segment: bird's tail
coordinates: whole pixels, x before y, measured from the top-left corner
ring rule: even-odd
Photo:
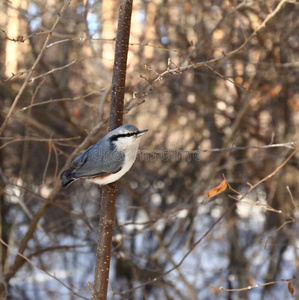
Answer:
[[[71,174],[67,174],[70,172],[66,171],[63,171],[65,172],[61,173],[60,177],[61,179],[62,187],[66,188],[72,183],[76,180],[71,172]]]

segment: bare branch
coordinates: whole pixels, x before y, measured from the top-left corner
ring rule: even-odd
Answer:
[[[74,140],[82,138],[79,136],[75,137],[67,138],[52,138],[46,139],[48,138],[27,137],[22,137],[18,138],[10,137],[0,137],[0,140],[11,140],[0,147],[0,150],[9,145],[13,143],[20,142],[28,141],[41,142],[56,143]]]
[[[289,279],[283,279],[275,281],[265,283],[261,284],[251,285],[248,286],[243,288],[233,289],[226,289],[222,287],[218,287],[219,291],[232,292],[239,292],[254,289],[260,287],[272,285],[283,282],[290,282],[288,281],[293,280],[293,278]]]
[[[49,71],[45,73],[39,75],[35,77],[32,77],[29,81],[29,82],[33,82],[37,79],[50,74],[55,72],[58,71],[62,70],[69,67],[70,66],[74,64],[78,61],[78,59],[74,59],[74,60],[67,64],[63,66],[55,68],[53,68]]]
[[[209,149],[189,150],[185,150],[181,149],[173,150],[164,149],[160,150],[139,150],[138,152],[144,154],[153,154],[174,153],[181,153],[192,154],[203,153],[216,152],[231,151],[235,151],[253,149],[263,149],[278,148],[282,147],[283,148],[295,149],[299,143],[299,141],[295,141],[293,142],[288,142],[284,143],[274,144],[255,146],[234,147],[213,148]]]
[[[63,6],[58,14],[58,15],[52,27],[47,36],[47,37],[39,54],[28,73],[26,78],[23,84],[15,98],[5,119],[0,129],[0,135],[1,135],[5,128],[17,104],[20,99],[30,80],[30,78],[33,72],[38,64],[46,49],[46,47],[51,37],[51,36],[58,24],[66,7],[70,4],[71,0],[66,0],[65,4]]]
[[[43,272],[44,273],[48,276],[54,279],[67,289],[74,295],[82,299],[83,299],[90,300],[80,295],[75,292],[69,287],[54,275],[51,274],[35,264],[28,258],[22,254],[17,251],[16,251],[13,249],[6,243],[1,239],[0,238],[0,242],[8,248],[9,250],[28,262],[29,263],[35,268]]]
[[[244,41],[242,45],[235,49],[227,53],[223,53],[223,54],[215,58],[206,61],[189,64],[185,66],[181,66],[179,67],[180,71],[183,71],[191,69],[198,68],[202,66],[206,66],[208,64],[216,62],[226,57],[235,55],[235,54],[239,53],[244,50],[247,45],[258,32],[272,19],[281,8],[284,3],[288,1],[286,0],[281,0],[274,10],[269,14],[267,16],[264,20],[254,31],[247,40]],[[161,80],[165,75],[172,74],[176,74],[177,72],[177,68],[171,68],[173,69],[168,69],[165,71],[159,74],[151,83],[151,85],[153,85],[157,82]],[[150,87],[147,87],[146,91]]]
[[[172,268],[157,277],[152,280],[150,280],[132,289],[121,292],[114,292],[114,295],[123,295],[131,292],[150,284],[162,278],[170,273],[178,267],[182,265],[184,261],[195,248],[214,228],[228,213],[232,211],[232,209],[237,205],[235,204],[234,204],[223,213],[220,218],[218,218],[216,222],[207,230],[201,238],[194,243],[180,261],[179,263]]]
[[[42,105],[47,104],[58,102],[65,101],[75,101],[83,99],[88,97],[97,93],[97,91],[93,91],[85,95],[73,97],[71,98],[69,98],[53,99],[37,103],[34,103],[25,107],[22,108],[18,111],[24,111],[30,108]]]

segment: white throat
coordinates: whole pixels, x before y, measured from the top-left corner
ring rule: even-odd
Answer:
[[[88,181],[101,185],[105,185],[116,181],[129,171],[136,159],[137,154],[139,145],[140,143],[141,137],[125,137],[127,138],[122,138],[121,141],[116,141],[115,145],[118,151],[120,151],[124,152],[125,156],[124,163],[122,169],[118,172],[114,174],[112,174],[106,177],[92,179],[88,179]]]

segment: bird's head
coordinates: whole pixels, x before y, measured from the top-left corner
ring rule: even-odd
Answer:
[[[140,131],[136,126],[128,124],[127,124],[117,128],[109,133],[109,140],[119,149],[129,149],[132,147],[138,147],[140,140],[142,135],[148,131],[149,130],[144,130]]]

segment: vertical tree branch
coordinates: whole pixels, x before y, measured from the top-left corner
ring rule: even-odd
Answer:
[[[124,96],[126,75],[127,58],[129,43],[130,30],[131,22],[132,6],[133,0],[123,0],[121,2],[118,23],[115,52],[115,58],[113,71],[112,86],[112,96],[110,110],[110,120],[109,127],[110,131],[122,125],[123,119]]]
[[[116,41],[115,54],[112,83],[112,95],[110,107],[110,114],[109,129],[110,131],[122,125],[123,119],[124,96],[126,75],[127,58],[129,42],[132,8],[133,0],[124,0],[126,1],[121,1],[119,15]],[[100,219],[98,239],[95,274],[94,281],[93,299],[98,299],[103,300],[107,299],[107,294],[109,275],[110,262],[112,242],[115,212],[116,182],[102,188],[101,200]]]

